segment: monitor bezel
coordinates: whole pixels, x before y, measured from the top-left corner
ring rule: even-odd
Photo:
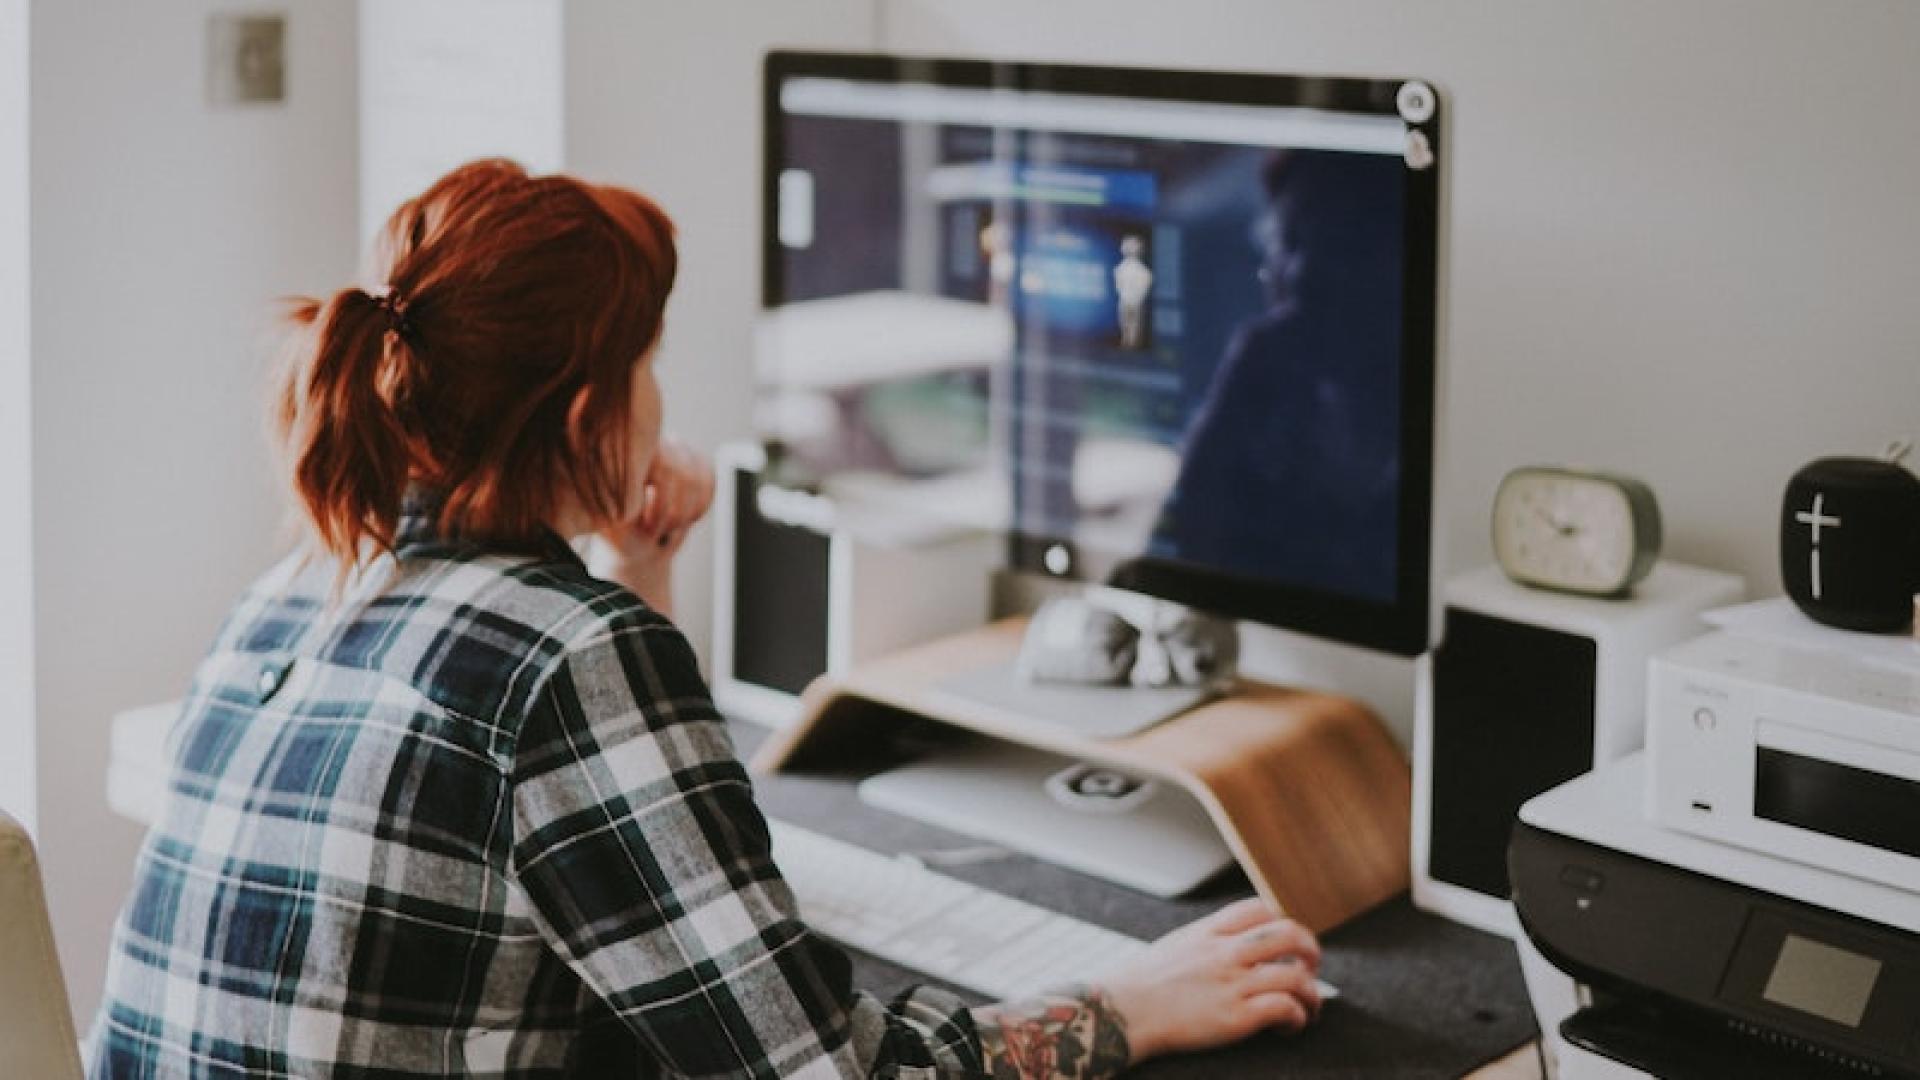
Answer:
[[[1106,583],[1219,614],[1401,656],[1417,656],[1429,650],[1435,638],[1435,481],[1440,350],[1442,183],[1446,154],[1441,132],[1447,103],[1435,87],[1431,115],[1408,127],[1420,130],[1433,150],[1433,166],[1408,170],[1401,364],[1401,485],[1398,517],[1396,598],[1392,603],[1233,575],[1168,560],[1143,557],[1129,561],[1123,577]],[[767,311],[783,303],[783,266],[777,234],[778,172],[785,151],[779,88],[787,79],[811,77],[976,88],[1003,88],[1187,102],[1310,108],[1401,117],[1396,96],[1409,79],[1166,69],[867,53],[774,50],[764,61],[761,250],[761,304]],[[1063,575],[1048,567],[1047,553],[1070,540],[1009,530],[1009,565],[1049,577],[1075,579],[1080,558]]]

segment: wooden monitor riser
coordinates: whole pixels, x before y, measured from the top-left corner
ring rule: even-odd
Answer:
[[[1107,764],[1177,784],[1202,804],[1255,888],[1293,918],[1320,933],[1404,891],[1409,884],[1410,767],[1372,710],[1349,698],[1241,680],[1234,692],[1133,736],[1103,741],[944,691],[940,684],[954,675],[1012,661],[1026,621],[1011,619],[862,664],[843,675],[821,677],[805,691],[800,722],[770,738],[751,763],[757,772],[833,768],[858,752],[904,713],[1079,759]]]

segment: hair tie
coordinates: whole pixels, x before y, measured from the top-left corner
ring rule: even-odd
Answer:
[[[390,288],[385,293],[374,298],[375,303],[385,315],[389,331],[404,339],[409,339],[413,333],[414,327],[409,315],[409,302],[395,290]]]

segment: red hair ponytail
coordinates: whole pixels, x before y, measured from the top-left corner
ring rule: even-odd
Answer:
[[[384,547],[392,546],[394,520],[409,478],[409,439],[390,402],[382,398],[380,383],[396,361],[389,353],[405,347],[389,330],[385,312],[375,298],[358,288],[343,291],[308,317],[316,321],[312,352],[304,366],[285,436],[294,445],[293,480],[321,546],[338,555],[357,551],[363,538]]]
[[[442,532],[505,543],[526,543],[541,532],[570,495],[602,521],[620,515],[628,485],[628,405],[633,369],[656,341],[677,265],[670,219],[637,193],[560,176],[531,177],[511,162],[483,161],[461,167],[394,213],[383,236],[384,296],[348,288],[327,301],[297,301],[292,320],[308,330],[282,377],[275,419],[298,500],[321,546],[347,565],[361,560],[368,544],[390,549],[404,493],[415,484],[442,492]]]

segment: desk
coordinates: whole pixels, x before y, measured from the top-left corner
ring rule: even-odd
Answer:
[[[1539,1075],[1531,1043],[1535,1024],[1512,943],[1415,911],[1403,895],[1327,935],[1323,975],[1344,993],[1313,1028],[1293,1039],[1267,1035],[1209,1054],[1161,1059],[1127,1075],[1145,1080],[1220,1080],[1279,1077],[1313,1080],[1449,1080],[1503,1056],[1511,1059],[1474,1075],[1475,1080],[1528,1080]],[[1242,877],[1204,887],[1200,895],[1173,901],[1161,900],[1012,853],[1005,858],[938,869],[958,878],[1142,938],[1152,939],[1251,891]],[[769,815],[882,852],[924,854],[978,845],[976,841],[865,806],[854,790],[857,772],[837,773],[782,773],[755,777],[757,799]],[[856,952],[855,984],[884,996],[929,979],[896,965]],[[767,733],[753,724],[732,725],[739,753],[750,757]]]
[[[1344,992],[1309,1032],[1291,1039],[1263,1036],[1210,1054],[1160,1059],[1128,1074],[1141,1080],[1223,1080],[1281,1077],[1309,1080],[1448,1080],[1504,1054],[1505,1059],[1472,1073],[1473,1080],[1533,1080],[1539,1075],[1530,1044],[1535,1028],[1513,947],[1506,941],[1414,911],[1403,896],[1327,935],[1323,974]],[[953,876],[1144,938],[1155,937],[1250,891],[1243,878],[1207,887],[1197,897],[1165,902],[1020,855],[942,871]],[[976,844],[961,837],[864,806],[854,793],[854,775],[779,775],[755,780],[760,803],[773,816],[884,852],[931,851]],[[146,824],[156,816],[164,782],[164,735],[177,706],[155,707],[121,714],[114,722],[110,802],[122,814]],[[927,978],[871,956],[855,954],[855,984],[884,996]],[[748,755],[767,736],[764,729],[738,721],[731,726],[738,749]]]

